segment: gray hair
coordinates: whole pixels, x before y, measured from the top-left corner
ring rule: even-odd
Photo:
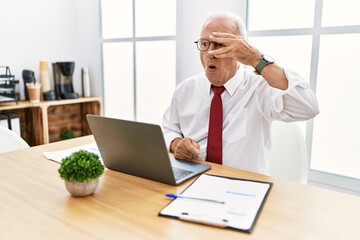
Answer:
[[[217,18],[225,19],[235,23],[236,28],[238,35],[243,36],[245,39],[247,34],[245,26],[243,22],[242,18],[235,14],[230,12],[214,12],[207,16],[207,17],[203,25],[202,29],[211,21]]]

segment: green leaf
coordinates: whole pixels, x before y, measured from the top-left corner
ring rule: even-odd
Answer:
[[[58,170],[60,177],[66,181],[89,182],[100,177],[104,171],[104,167],[99,159],[99,156],[93,153],[83,150],[79,150],[79,151],[72,153],[70,156],[63,158],[59,169]]]

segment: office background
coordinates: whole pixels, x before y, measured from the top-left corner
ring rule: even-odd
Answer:
[[[320,114],[315,120],[303,125],[311,163],[310,182],[355,193],[360,193],[360,149],[358,145],[360,133],[359,123],[360,113],[357,105],[359,101],[357,91],[359,75],[356,64],[360,55],[359,45],[355,43],[360,41],[360,16],[354,12],[356,1],[348,0],[344,1],[317,0],[295,1],[273,0],[271,6],[263,5],[270,1],[250,0],[198,0],[194,1],[188,0],[60,0],[47,1],[41,0],[17,0],[9,1],[1,0],[0,29],[0,65],[9,65],[16,79],[20,79],[23,68],[33,70],[38,80],[39,62],[75,61],[74,85],[76,92],[81,92],[81,67],[90,68],[91,95],[104,97],[104,115],[160,123],[161,114],[169,103],[173,89],[177,83],[188,77],[201,71],[197,50],[192,42],[198,38],[200,28],[206,15],[210,12],[220,10],[231,11],[243,17],[249,29],[249,40],[265,52],[274,56],[277,61],[299,72],[307,78],[312,89],[316,90],[320,106]],[[107,6],[121,12],[120,17],[128,17],[129,21],[117,22],[105,12]],[[149,90],[149,81],[162,86],[158,93],[159,97],[152,101],[148,95]],[[142,32],[146,27],[140,25],[145,22],[153,22],[159,32]],[[162,17],[165,22],[175,24],[172,29],[160,26],[155,22]],[[125,32],[104,34],[111,25]],[[150,100],[158,106],[155,110],[147,107]],[[283,52],[279,51],[278,43],[284,46]],[[336,14],[332,14],[332,9],[337,10]],[[290,19],[300,19],[297,23]]]

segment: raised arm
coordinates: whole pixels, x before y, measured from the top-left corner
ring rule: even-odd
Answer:
[[[226,33],[213,32],[209,37],[211,41],[223,44],[224,47],[208,52],[216,58],[232,58],[243,64],[253,66],[255,69],[263,57],[263,54],[259,50],[252,46],[246,41],[244,37],[237,35]],[[283,90],[286,90],[288,87],[288,81],[284,73],[283,68],[276,64],[277,63],[273,63],[265,66],[261,72],[261,74],[265,80],[269,83],[270,86]]]

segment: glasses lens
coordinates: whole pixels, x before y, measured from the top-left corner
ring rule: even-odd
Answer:
[[[197,43],[197,46],[200,51],[204,51],[208,50],[210,45],[210,41],[206,39],[199,39]]]

